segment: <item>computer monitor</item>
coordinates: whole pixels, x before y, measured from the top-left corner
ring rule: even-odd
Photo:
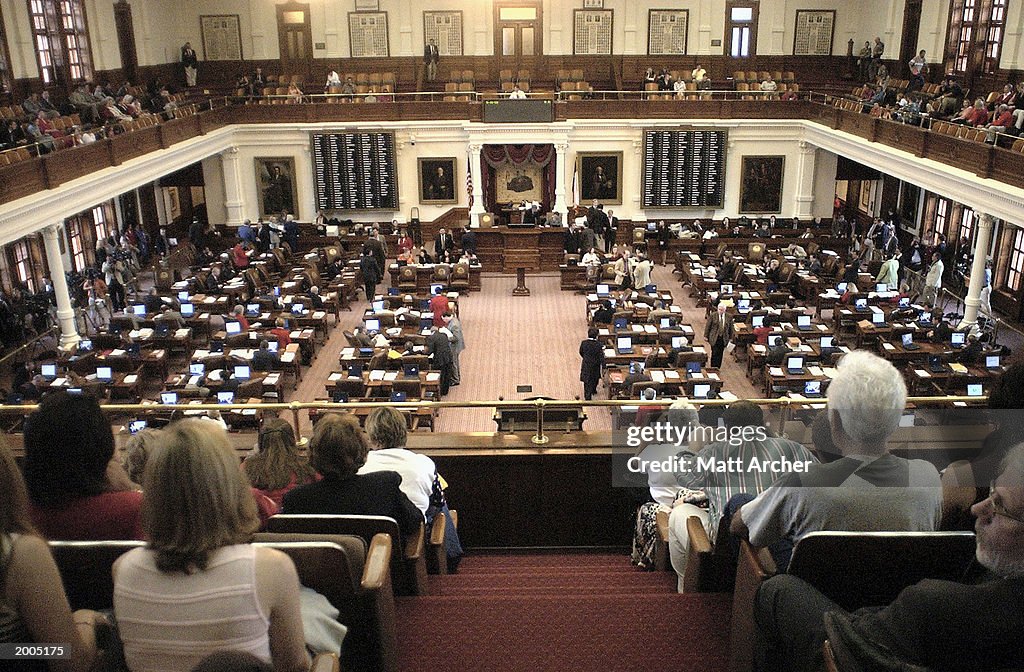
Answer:
[[[300,303],[294,303],[291,307],[291,312],[293,315],[300,316],[304,313],[304,306]]]
[[[277,353],[279,349],[279,341],[273,340],[268,342],[268,347],[270,352]]]
[[[628,319],[624,317],[619,317],[614,319],[614,328],[618,330],[627,328],[628,324]]]
[[[241,323],[237,321],[226,321],[225,324],[225,330],[228,335],[236,335],[241,333]]]
[[[642,373],[645,368],[645,363],[637,361],[638,362],[631,362],[629,366],[629,370],[631,374],[635,374]]]
[[[388,296],[396,296],[400,294],[400,289],[397,287],[389,287],[387,291]]]
[[[332,401],[335,403],[347,403],[349,399],[349,396],[347,392],[337,389],[332,392]]]
[[[661,329],[668,329],[672,327],[672,317],[661,317],[659,325]]]
[[[197,375],[201,376],[205,374],[205,363],[191,363],[189,367],[189,371],[190,375]]]
[[[902,335],[902,343],[904,347],[909,346],[913,344],[913,333],[906,333]]]
[[[739,299],[737,302],[737,310],[741,312],[746,312],[750,310],[750,299]]]
[[[868,308],[868,302],[867,298],[856,298],[855,301],[855,308],[859,310],[864,310]]]
[[[621,336],[616,338],[617,349],[621,352],[627,352],[632,351],[632,340],[630,336]]]
[[[247,365],[236,365],[234,368],[234,377],[238,380],[247,380],[251,377],[250,371],[250,367]]]
[[[405,402],[407,399],[407,392],[403,391],[392,391],[390,397],[390,402]]]
[[[674,349],[682,348],[684,345],[684,338],[686,337],[680,336],[673,336],[671,340],[671,347]]]
[[[872,323],[875,325],[880,325],[885,323],[885,314],[881,312],[872,312]]]
[[[691,374],[695,374],[700,373],[701,369],[701,363],[697,361],[691,361],[686,363],[686,368],[687,372]]]
[[[650,232],[655,232],[657,229],[657,224],[654,222],[648,222],[647,225],[647,231]]]
[[[983,396],[983,384],[979,383],[967,384],[967,396],[974,397],[979,397]]]
[[[259,303],[251,303],[246,305],[246,315],[249,317],[254,317],[259,316],[261,312],[261,308]]]
[[[440,283],[431,283],[430,286],[430,294],[432,295],[436,294],[444,289],[444,285]]]
[[[112,368],[108,366],[102,367],[97,367],[96,372],[96,376],[97,380],[104,381],[108,381],[112,380]]]
[[[374,313],[380,312],[385,310],[385,302],[382,300],[377,300],[372,302],[371,306]]]
[[[365,327],[366,331],[372,333],[380,331],[380,320],[378,319],[372,318],[365,321]]]
[[[429,330],[433,325],[433,318],[430,316],[421,316],[420,321],[420,330]]]
[[[657,285],[655,284],[647,284],[644,289],[647,294],[656,294],[657,292]]]
[[[803,357],[789,357],[786,361],[786,366],[787,370],[792,371],[803,371],[804,361]]]
[[[217,393],[217,399],[218,403],[223,404],[229,404],[234,403],[234,392],[230,391],[221,391]]]
[[[811,325],[811,316],[806,314],[802,315],[797,315],[797,324],[798,328],[809,328]]]
[[[370,347],[360,347],[358,350],[359,355],[362,357],[366,357],[368,358],[372,356],[374,352],[374,348]]]
[[[281,293],[281,289],[278,285],[273,288],[273,295],[276,297],[280,297]]]
[[[57,368],[56,364],[43,364],[41,367],[41,375],[48,380],[54,380],[57,376]]]
[[[596,289],[596,293],[600,296],[606,296],[610,294],[609,288],[609,284],[597,284]]]
[[[178,396],[176,392],[160,392],[160,400],[161,404],[166,405],[173,405],[177,404]]]
[[[876,293],[884,293],[888,291],[888,285],[885,283],[877,283],[875,289]]]
[[[898,308],[905,308],[909,307],[910,303],[910,297],[901,297],[898,302]]]
[[[189,301],[189,295],[188,291],[180,291],[177,295],[179,302],[185,303]]]
[[[348,373],[348,378],[361,378],[363,373],[364,368],[361,363],[354,363],[349,366]]]
[[[999,369],[1001,365],[1000,364],[1000,357],[997,355],[990,355],[986,357],[985,362],[986,368],[991,369]]]
[[[847,290],[848,284],[849,283],[843,282],[839,282],[836,287],[836,291],[841,294],[845,292]]]
[[[930,323],[932,320],[932,313],[929,311],[924,311],[919,314],[918,321],[922,323]]]
[[[700,399],[706,399],[709,397],[711,389],[711,384],[702,383],[700,384],[695,384],[693,388],[693,397]]]
[[[138,419],[130,421],[129,426],[129,430],[130,434],[135,434],[147,428],[147,422],[143,419]]]
[[[780,345],[782,339],[782,335],[770,335],[768,338],[768,345],[772,347],[776,347],[776,346]]]
[[[405,377],[410,378],[417,378],[419,375],[419,369],[418,365],[412,364],[405,364],[403,367],[403,372]]]
[[[132,307],[132,311],[134,315],[141,317],[146,317],[146,306],[143,304],[134,304]]]
[[[729,294],[733,293],[733,289],[734,289],[732,284],[722,284],[720,288],[720,293],[725,294]]]
[[[210,344],[210,353],[223,353],[224,347],[224,341],[220,339],[211,339]]]
[[[194,305],[190,303],[181,303],[181,312],[182,316],[187,318],[194,316]]]
[[[82,339],[78,344],[78,352],[88,352],[93,350],[93,342],[89,339]]]
[[[829,348],[833,347],[834,340],[834,336],[822,336],[820,340],[820,347],[824,349],[825,348]]]
[[[759,328],[764,326],[765,316],[761,315],[756,315],[751,318],[751,322],[752,328]]]
[[[804,394],[807,396],[819,396],[821,393],[821,381],[816,380],[812,381],[806,381],[804,387]]]
[[[966,340],[966,332],[953,332],[951,335],[951,344],[955,346],[961,346],[965,344]]]

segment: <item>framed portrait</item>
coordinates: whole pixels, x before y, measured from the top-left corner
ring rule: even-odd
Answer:
[[[243,60],[239,15],[200,15],[201,36],[204,61],[220,61]]]
[[[579,186],[581,203],[589,204],[595,199],[602,204],[613,205],[622,205],[622,178],[623,152],[604,153],[582,152],[577,154],[577,174],[579,181]]]
[[[452,157],[438,158],[421,158],[418,161],[419,189],[419,203],[424,204],[454,204],[458,202],[458,193],[456,192],[455,177],[457,173],[457,159]]]
[[[255,158],[255,168],[259,197],[260,208],[259,212],[261,216],[266,216],[280,213],[284,211],[290,214],[296,214],[296,207],[298,200],[295,181],[295,162],[293,157],[283,157],[279,158]]]
[[[742,156],[740,188],[740,200],[739,213],[744,214],[781,214],[782,204],[784,167],[785,156]]]

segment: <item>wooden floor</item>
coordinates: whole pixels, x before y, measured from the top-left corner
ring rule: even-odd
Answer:
[[[484,273],[481,291],[463,295],[458,302],[467,348],[461,355],[461,385],[452,388],[446,399],[452,401],[519,399],[537,395],[566,399],[581,397],[579,344],[586,336],[585,296],[560,289],[558,275],[528,275],[529,297],[515,297],[510,293],[516,282],[513,276]],[[353,303],[353,311],[343,313],[328,342],[306,373],[297,391],[288,396],[291,400],[306,401],[326,398],[324,384],[329,374],[338,368],[338,353],[347,345],[342,332],[358,326],[366,301]],[[698,309],[667,266],[657,266],[651,276],[660,289],[671,291],[677,304],[681,306],[685,320],[692,324],[701,343],[705,319],[705,308]],[[443,409],[436,430],[444,432],[494,431],[491,408],[475,409]],[[723,388],[742,398],[758,397],[760,392],[747,380],[744,366],[727,355],[722,368]],[[594,430],[611,429],[611,415],[609,409],[591,408],[584,428]],[[517,392],[517,386],[530,386],[529,392]],[[607,398],[604,390],[599,388],[598,399]]]

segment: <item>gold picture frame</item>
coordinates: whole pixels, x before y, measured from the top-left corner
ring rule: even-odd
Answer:
[[[623,152],[581,152],[576,154],[576,172],[579,182],[580,204],[588,204],[596,199],[599,203],[607,205],[622,205]]]
[[[456,204],[459,200],[458,192],[456,186],[456,178],[458,166],[457,158],[451,157],[436,158],[432,157],[419,157],[418,161],[419,199],[420,204]]]
[[[260,207],[259,212],[260,216],[278,215],[283,211],[297,216],[297,210],[298,198],[296,184],[295,159],[291,157],[258,157],[254,159],[256,181]]]
[[[743,156],[741,162],[740,199],[739,214],[780,214],[782,210],[782,202],[784,182],[785,156],[781,155],[771,156]]]

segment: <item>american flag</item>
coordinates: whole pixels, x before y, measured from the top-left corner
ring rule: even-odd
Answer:
[[[474,197],[473,193],[474,189],[471,168],[472,157],[468,154],[467,161],[467,165],[466,186],[468,205],[471,209],[474,204]]]

